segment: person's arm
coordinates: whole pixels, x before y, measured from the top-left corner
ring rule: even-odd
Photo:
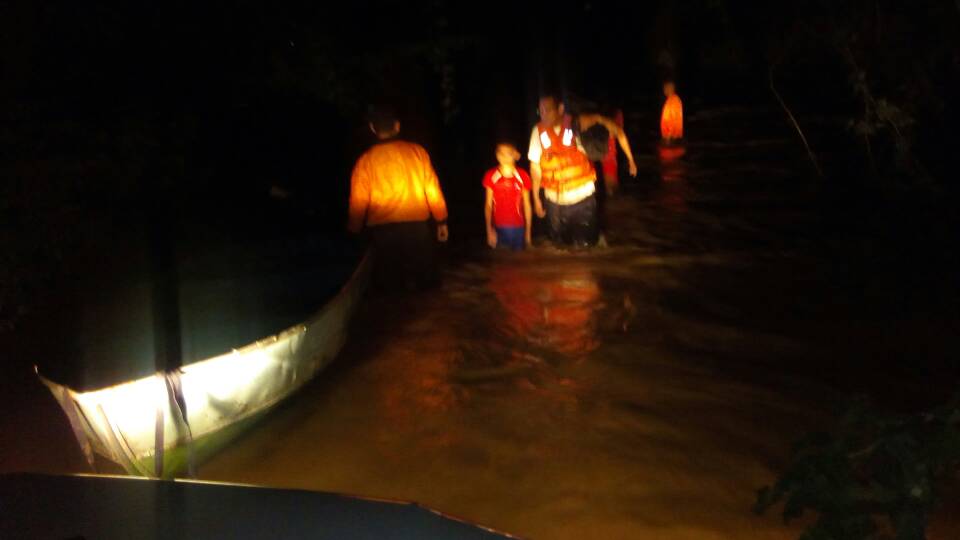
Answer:
[[[523,190],[523,208],[525,223],[525,243],[528,247],[532,245],[532,239],[531,235],[532,227],[532,215],[530,197],[530,192],[527,190]]]
[[[631,177],[636,177],[638,172],[636,165],[625,130],[618,126],[617,139],[620,146],[628,160],[629,173]]]
[[[358,234],[363,228],[370,200],[369,178],[362,157],[355,166],[351,178],[351,188],[349,202],[349,211],[347,229],[352,233]]]
[[[532,185],[532,189],[531,189],[535,212],[538,217],[543,218],[546,214],[540,197],[541,177],[541,170],[539,162],[530,162],[530,168]]]
[[[446,203],[440,187],[438,177],[431,163],[429,156],[425,150],[421,148],[422,158],[424,165],[424,190],[426,199],[431,215],[437,223],[437,238],[439,242],[447,242],[449,235],[447,223],[448,213]]]
[[[529,148],[527,156],[530,163],[530,169],[532,184],[532,194],[535,211],[538,217],[543,218],[546,214],[543,208],[540,196],[541,170],[540,165],[540,161],[542,154],[542,149],[539,137],[539,132],[536,126],[532,130],[529,144]]]
[[[486,197],[484,208],[487,236],[487,242],[490,248],[495,248],[498,242],[496,231],[492,223],[493,199],[493,191],[490,187],[485,187]]]
[[[604,126],[612,136],[616,138],[628,161],[630,177],[636,177],[637,173],[637,169],[628,138],[624,129],[611,119],[600,115],[584,115],[589,117],[589,121],[592,125],[598,123]]]

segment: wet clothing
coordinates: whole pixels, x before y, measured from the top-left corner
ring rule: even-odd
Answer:
[[[498,227],[525,227],[526,221],[523,211],[523,192],[531,190],[531,180],[527,172],[517,168],[510,177],[505,177],[498,167],[487,171],[483,180],[483,186],[493,191],[493,226]]]
[[[600,162],[609,154],[609,143],[614,135],[610,132],[604,124],[598,122],[591,125],[584,130],[581,124],[580,136],[581,142],[587,156],[591,162]]]
[[[614,191],[619,184],[617,144],[616,138],[612,134],[608,140],[607,153],[603,158],[601,165],[607,192]],[[622,111],[618,109],[614,120],[621,129],[624,125],[624,119]]]
[[[348,229],[357,233],[365,226],[380,225],[389,223],[422,222],[432,217],[439,222],[447,220],[447,207],[436,175],[426,150],[418,144],[399,140],[388,140],[375,145],[359,158],[352,173]]]
[[[607,182],[618,183],[617,143],[615,138],[611,137],[608,140],[608,150],[602,161],[602,167],[604,178]]]
[[[682,103],[679,97],[674,94],[667,98],[662,109],[661,122],[661,134],[663,139],[679,139],[683,137],[683,114]]]
[[[496,227],[497,239],[497,248],[509,248],[514,251],[521,251],[525,249],[525,226],[518,227]]]
[[[373,283],[375,287],[384,290],[399,290],[413,288],[425,288],[437,285],[439,278],[436,263],[435,239],[432,227],[426,221],[394,223],[371,226],[369,232],[374,250],[375,261],[373,273]]]
[[[615,189],[620,183],[620,172],[617,163],[617,140],[611,132],[609,140],[607,138],[607,154],[603,157],[603,161],[601,165],[603,169],[603,179],[607,186],[607,192]],[[614,115],[614,121],[623,130],[623,111],[617,108],[617,114]]]
[[[595,244],[600,239],[597,218],[598,209],[595,194],[596,171],[587,156],[578,137],[573,133],[571,117],[565,117],[563,124],[550,129],[542,125],[535,126],[531,139],[528,157],[532,162],[538,162],[541,170],[549,235],[554,242],[582,246]]]
[[[595,245],[599,239],[598,210],[597,201],[593,195],[579,202],[571,205],[561,205],[548,200],[544,201],[551,240],[556,243],[569,244],[579,247],[583,247]]]

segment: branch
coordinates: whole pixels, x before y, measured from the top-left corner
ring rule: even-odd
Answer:
[[[790,110],[775,87],[773,76],[773,66],[771,66],[768,72],[769,86],[772,92],[787,115],[801,139],[809,157],[819,177],[823,179],[823,173],[814,154],[811,149],[801,128]]]

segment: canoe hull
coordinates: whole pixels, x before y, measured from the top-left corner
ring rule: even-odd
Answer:
[[[95,452],[120,465],[130,474],[153,477],[171,477],[183,472],[190,461],[200,461],[228,443],[278,403],[295,392],[329,364],[345,343],[348,325],[362,297],[369,279],[371,259],[369,255],[364,258],[341,291],[317,313],[305,322],[232,352],[184,366],[175,373],[161,373],[109,387],[81,393],[40,376],[65,412],[82,450],[92,465]]]

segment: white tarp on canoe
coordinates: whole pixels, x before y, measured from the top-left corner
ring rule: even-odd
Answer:
[[[364,258],[341,291],[317,313],[305,322],[232,352],[184,366],[175,372],[163,373],[92,391],[78,392],[40,376],[63,408],[88,461],[92,464],[94,451],[123,466],[128,472],[148,476],[161,476],[172,472],[162,470],[163,454],[209,435],[266,410],[290,395],[331,362],[345,342],[347,326],[366,288],[371,260],[369,255]]]

